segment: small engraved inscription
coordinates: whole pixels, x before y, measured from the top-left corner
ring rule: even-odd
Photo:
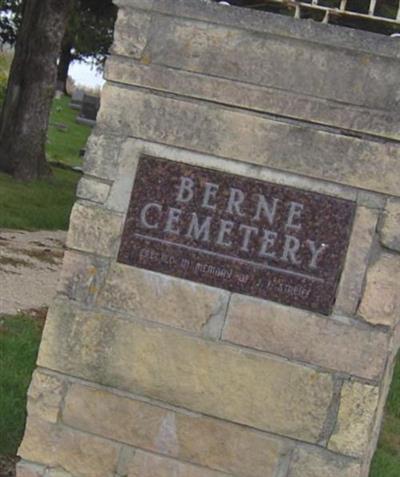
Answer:
[[[334,303],[336,291],[347,249],[356,203],[337,198],[176,162],[144,156],[139,162],[118,258],[119,262],[191,280],[237,292],[329,314]]]

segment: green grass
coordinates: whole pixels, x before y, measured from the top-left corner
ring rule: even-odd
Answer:
[[[0,228],[5,228],[31,230],[67,230],[70,212],[75,199],[75,192],[77,183],[80,177],[79,173],[65,169],[53,168],[54,175],[51,179],[26,184],[16,181],[6,174],[0,173]]]
[[[54,176],[50,179],[26,184],[16,181],[6,174],[0,173],[0,228],[31,230],[67,230],[70,212],[75,199],[76,186],[81,174],[71,170],[53,167]],[[82,164],[82,160],[79,156],[79,150],[85,147],[91,128],[76,123],[75,118],[78,112],[69,108],[70,97],[65,96],[60,99],[54,100],[50,121],[49,134],[49,141],[47,145],[48,160],[65,164],[69,166],[78,166]],[[58,129],[53,124],[61,124],[67,127],[65,132]]]
[[[0,455],[15,455],[23,434],[26,416],[26,395],[35,363],[42,330],[41,322],[30,317],[21,315],[14,317],[0,317]]]
[[[397,363],[386,407],[386,413],[384,423],[379,442],[377,451],[374,457],[371,468],[370,477],[400,477],[400,356]]]
[[[79,112],[69,108],[70,98],[64,95],[62,98],[54,100],[52,110],[50,117],[50,124],[48,132],[47,154],[49,161],[61,162],[70,166],[81,166],[82,160],[79,156],[79,151],[85,147],[88,137],[91,132],[91,128],[87,126],[76,123],[75,119]],[[61,130],[55,126],[60,125],[66,126],[67,130]]]

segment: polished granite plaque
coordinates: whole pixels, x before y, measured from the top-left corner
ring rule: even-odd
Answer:
[[[139,162],[118,258],[121,263],[159,272],[244,294],[329,314],[335,301],[336,292],[348,245],[356,203],[316,193],[168,160],[144,156]]]

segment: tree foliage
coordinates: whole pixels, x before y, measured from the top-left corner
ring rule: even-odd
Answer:
[[[16,39],[17,32],[20,26],[22,17],[22,0],[0,0],[0,43],[12,45],[15,43]]]
[[[112,41],[114,24],[117,12],[117,9],[111,0],[74,0],[73,7],[69,20],[63,43],[71,45],[71,55],[73,60],[84,60],[89,57],[96,60],[99,64],[103,63]],[[0,42],[14,45],[18,30],[21,24],[23,0],[0,0]]]
[[[75,0],[74,6],[63,42],[68,42],[72,45],[71,52],[74,60],[83,60],[89,57],[93,58],[99,63],[103,63],[106,56],[111,45],[113,37],[113,31],[117,10],[111,0]]]

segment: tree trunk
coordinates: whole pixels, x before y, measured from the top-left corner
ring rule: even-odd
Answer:
[[[70,65],[73,60],[73,56],[71,52],[72,48],[72,44],[69,40],[64,38],[61,49],[57,71],[57,90],[61,91],[65,94],[68,94],[67,87],[67,82],[69,69]]]
[[[45,149],[50,109],[55,90],[57,67],[57,60],[73,0],[25,0],[23,8],[23,19],[17,39],[14,58],[11,68],[7,90],[1,117],[0,130],[0,170],[13,175],[17,179],[28,181],[50,175],[50,169],[46,161]]]

